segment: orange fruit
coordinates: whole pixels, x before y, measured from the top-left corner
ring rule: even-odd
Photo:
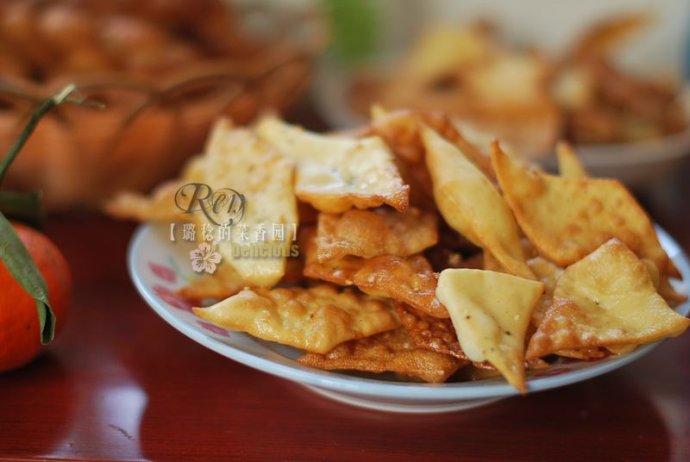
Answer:
[[[39,320],[35,301],[19,284],[12,276],[0,259],[0,372],[14,369],[28,363],[38,356],[44,349],[40,342]],[[49,299],[56,318],[56,336],[63,326],[66,318],[72,287],[71,273],[64,257],[56,246],[43,234],[31,228],[14,222],[13,227],[31,255],[37,267],[46,281]]]

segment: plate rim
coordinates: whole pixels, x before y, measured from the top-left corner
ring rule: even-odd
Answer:
[[[172,314],[171,310],[158,300],[143,280],[137,269],[139,250],[143,244],[147,234],[152,232],[154,225],[146,223],[138,226],[129,243],[127,255],[127,265],[130,277],[140,295],[153,311],[169,324],[184,335],[216,353],[259,371],[300,384],[304,384],[339,392],[354,393],[369,397],[384,396],[389,399],[422,400],[465,400],[507,397],[518,395],[518,391],[507,383],[496,383],[482,384],[478,381],[436,384],[423,384],[385,381],[349,376],[337,372],[314,370],[305,366],[284,364],[243,351],[205,334]],[[553,376],[544,376],[527,379],[528,394],[581,382],[625,366],[647,354],[666,340],[662,340],[641,347],[626,355],[584,368]],[[663,247],[677,266],[686,281],[690,281],[690,262],[680,246],[665,230],[657,225],[656,231]],[[690,306],[690,300],[674,310],[687,317]],[[686,285],[685,295],[690,295],[690,285]]]

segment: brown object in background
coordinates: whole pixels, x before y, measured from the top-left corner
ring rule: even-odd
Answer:
[[[36,103],[72,81],[83,96],[106,102],[105,111],[65,106],[43,120],[8,175],[6,187],[21,190],[43,189],[48,210],[96,206],[119,190],[146,190],[178,171],[185,160],[201,150],[212,122],[220,114],[228,115],[238,124],[246,123],[265,109],[281,110],[301,96],[310,79],[312,61],[323,45],[320,17],[293,19],[293,29],[307,29],[310,38],[303,40],[275,36],[266,38],[251,37],[240,28],[241,15],[218,0],[195,2],[169,0],[153,2],[77,0],[26,2],[15,0],[0,4],[0,63],[4,64],[0,69],[0,153],[9,149]],[[272,21],[286,20],[268,11],[258,11]]]

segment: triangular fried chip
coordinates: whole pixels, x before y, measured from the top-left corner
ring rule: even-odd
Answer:
[[[626,188],[617,180],[584,178],[565,178],[551,175],[522,165],[503,152],[497,143],[493,143],[491,153],[492,161],[504,195],[523,231],[544,256],[560,266],[567,266],[583,258],[612,237],[620,239],[641,258],[650,258],[662,272],[679,278],[679,273],[660,244],[651,221],[645,212]]]
[[[544,289],[543,283],[497,272],[467,269],[451,269],[441,272],[436,295],[449,311],[462,349],[469,359],[475,362],[488,361],[500,371],[507,380],[521,392],[526,392],[524,355],[525,345],[525,335],[530,322],[530,316]]]
[[[395,303],[396,307],[401,324],[407,331],[410,337],[417,346],[441,353],[450,355],[460,359],[468,359],[461,348],[453,325],[451,319],[440,319],[429,315],[403,303]]]
[[[520,241],[517,225],[510,209],[497,190],[485,175],[455,147],[431,129],[425,128],[423,132],[423,138],[426,148],[426,161],[433,180],[434,196],[439,209],[448,224],[476,245],[490,251],[507,271],[520,277],[535,279],[526,263]]]
[[[353,280],[355,275],[360,269],[365,262],[362,258],[350,256],[319,262],[317,258],[316,235],[316,230],[312,229],[300,235],[300,246],[303,250],[304,262],[303,275],[306,277],[330,282],[342,286],[350,286],[354,284]]]
[[[331,213],[341,213],[354,207],[361,209],[376,207],[387,204],[403,212],[409,205],[409,186],[404,184],[394,163],[392,154],[382,140],[376,136],[361,139],[318,135],[287,124],[275,118],[267,117],[260,121],[256,128],[258,135],[273,145],[283,154],[297,163],[297,176],[295,190],[299,199],[310,204],[320,211]]]
[[[247,286],[247,282],[243,280],[234,268],[230,265],[219,265],[216,271],[212,274],[205,273],[194,279],[186,286],[177,291],[178,295],[193,301],[200,301],[207,298],[220,299],[224,299],[237,293]]]
[[[671,307],[675,307],[687,301],[688,297],[686,294],[680,293],[671,285],[671,282],[667,276],[660,276],[658,286],[657,288],[658,292]]]
[[[194,225],[195,235],[193,239],[198,242],[213,241],[215,247],[222,257],[222,265],[231,265],[245,285],[260,286],[273,286],[285,275],[286,261],[298,221],[297,208],[293,185],[294,163],[278,154],[271,146],[259,139],[250,130],[234,128],[228,119],[220,119],[211,131],[204,155],[193,158],[184,169],[180,180],[167,183],[154,191],[149,198],[124,192],[106,206],[106,211],[116,216],[144,220],[167,221],[184,219]],[[183,214],[175,199],[180,187],[195,186],[191,183],[207,185],[214,192],[233,190],[246,198],[244,214],[240,221],[222,234],[218,224],[224,221],[217,217],[211,218],[194,204],[187,204],[195,210]],[[212,277],[203,277],[187,289],[187,296],[194,297],[207,289],[217,296],[224,291],[224,284],[232,277],[223,282]],[[249,234],[253,234],[262,227],[266,235],[262,242],[253,241]],[[282,239],[271,232],[274,227],[282,227]],[[186,197],[194,199],[196,192],[188,192]],[[245,258],[248,251],[253,258]],[[249,240],[242,239],[245,233]]]
[[[440,24],[427,28],[412,46],[401,67],[395,75],[402,79],[414,82],[428,82],[447,74],[482,61],[489,55],[494,54],[498,46],[494,39],[491,28],[487,27],[483,24],[476,23],[465,26],[460,26],[453,24]]]
[[[567,268],[559,278],[554,293],[554,300],[537,331],[530,340],[527,354],[528,358],[541,357],[560,350],[584,349],[649,343],[667,337],[680,335],[690,324],[690,320],[674,312],[656,291],[646,267],[625,244],[613,238],[583,259]]]
[[[271,146],[257,138],[253,133],[245,129],[234,129],[228,120],[221,119],[216,124],[210,136],[205,155],[194,169],[197,175],[202,175],[204,182],[215,191],[225,188],[232,188],[246,197],[245,213],[241,221],[231,228],[231,239],[218,239],[220,233],[215,231],[217,249],[224,261],[233,266],[247,285],[269,287],[279,282],[285,273],[286,261],[298,221],[297,207],[293,186],[294,163],[278,154]],[[197,233],[201,234],[204,225],[210,226],[218,232],[218,226],[210,222],[205,213],[198,211],[190,215],[196,225]],[[258,241],[257,232],[261,228],[265,230],[264,240]],[[282,236],[273,233],[276,226],[283,230]]]
[[[421,135],[422,127],[427,126],[460,149],[487,177],[493,178],[493,173],[490,162],[490,158],[475,146],[464,138],[449,116],[441,112],[400,110],[388,112],[375,106],[372,110],[372,131],[386,142],[396,154],[409,164],[423,169],[425,150]]]
[[[177,191],[185,182],[174,180],[162,184],[154,189],[148,197],[137,193],[125,192],[119,193],[105,204],[104,211],[111,216],[121,219],[130,219],[142,222],[147,221],[157,221],[166,222],[184,219],[184,214],[175,204],[174,196]]]
[[[574,151],[572,146],[564,142],[558,142],[556,149],[556,153],[558,161],[559,175],[565,178],[584,178],[588,177],[587,172]]]
[[[592,361],[604,358],[610,355],[607,349],[601,348],[583,348],[585,349],[564,350],[560,350],[554,353],[559,356],[586,361]]]
[[[654,20],[653,15],[648,12],[640,12],[636,12],[612,16],[594,24],[589,28],[583,36],[579,38],[569,53],[568,61],[589,60],[609,55],[616,46],[619,46],[645,26]]]
[[[300,363],[316,368],[330,370],[343,370],[362,371],[378,373],[391,372],[407,377],[417,378],[427,382],[436,383],[444,382],[454,373],[468,361],[417,347],[404,329],[398,329],[370,337],[345,343],[325,354],[319,354],[309,353],[299,358]]]
[[[245,289],[237,294],[207,308],[194,308],[194,313],[201,318],[228,329],[245,332],[262,339],[300,348],[309,352],[326,353],[342,342],[354,339],[365,337],[396,328],[399,324],[391,307],[387,302],[349,291],[339,292],[333,286],[323,285],[310,288]]]
[[[408,257],[382,256],[364,260],[360,268],[353,276],[353,282],[362,291],[371,295],[385,297],[407,304],[418,310],[436,318],[449,318],[449,313],[436,297],[437,278],[426,258],[422,254]]]
[[[349,255],[370,258],[382,255],[407,256],[419,253],[437,243],[438,239],[438,226],[436,214],[413,208],[401,213],[389,208],[380,208],[373,210],[350,210],[340,215],[320,213],[317,231],[317,257],[320,262]]]
[[[563,269],[542,257],[534,257],[527,262],[539,281],[544,284],[544,292],[541,297],[540,301],[532,312],[532,323],[535,328],[540,325],[546,312],[551,305],[553,299],[553,295],[557,282],[563,271]]]
[[[355,285],[364,292],[370,295],[389,298],[406,303],[432,316],[440,318],[448,318],[449,316],[445,308],[438,300],[435,295],[437,279],[429,262],[421,255],[406,257],[399,257],[387,255],[367,259],[349,256],[319,262],[316,257],[316,246],[313,236],[306,235],[304,239],[305,257],[304,276],[334,283],[343,286]]]

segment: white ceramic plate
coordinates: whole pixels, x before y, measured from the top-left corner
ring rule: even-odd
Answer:
[[[191,269],[188,255],[193,245],[182,241],[170,242],[167,227],[144,225],[137,230],[130,244],[128,259],[130,273],[136,287],[148,304],[168,323],[193,340],[222,355],[246,365],[303,385],[327,397],[353,405],[386,411],[422,413],[455,411],[474,407],[517,394],[516,390],[502,379],[494,379],[459,383],[437,384],[420,384],[397,382],[393,377],[319,371],[301,365],[295,360],[300,354],[297,350],[257,339],[245,334],[228,331],[210,324],[194,316],[187,301],[175,295],[175,291],[196,276]],[[657,345],[652,343],[626,355],[592,362],[563,360],[547,370],[529,374],[528,387],[531,393],[572,384],[615,370],[646,354]],[[661,242],[681,272],[686,281],[690,280],[690,267],[687,259],[676,242],[662,230],[658,230]],[[686,303],[677,310],[687,316],[690,305]],[[688,285],[680,284],[675,288],[682,293],[688,293]]]

